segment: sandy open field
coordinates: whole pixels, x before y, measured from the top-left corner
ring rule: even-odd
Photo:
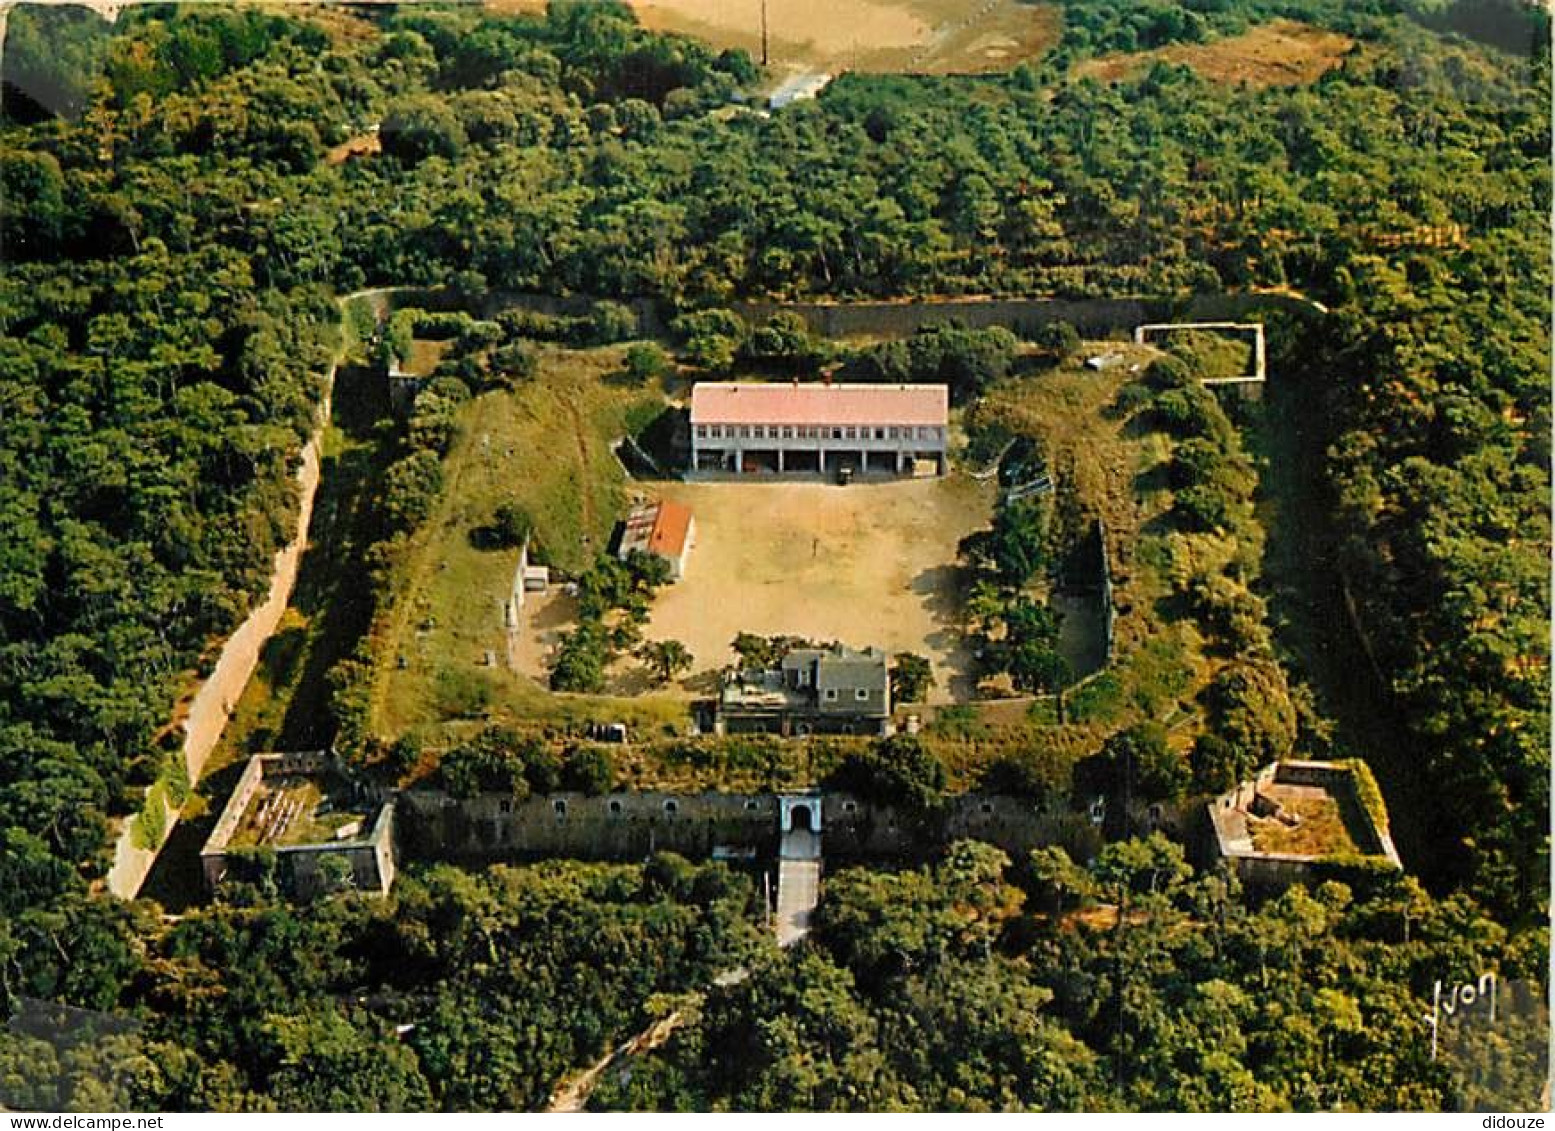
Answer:
[[[1105,81],[1115,81],[1141,74],[1155,61],[1187,65],[1208,80],[1232,85],[1243,83],[1253,86],[1300,85],[1313,82],[1340,63],[1355,41],[1342,34],[1285,19],[1277,19],[1252,28],[1242,34],[1202,44],[1177,44],[1151,51],[1098,58],[1079,65],[1075,73]]]
[[[961,646],[956,545],[963,536],[989,523],[993,489],[962,477],[843,486],[814,483],[743,483],[666,484],[654,491],[691,507],[698,527],[684,579],[666,589],[656,601],[645,636],[650,639],[679,639],[697,660],[690,680],[734,661],[730,643],[741,630],[764,635],[789,634],[926,655],[937,670],[934,702],[969,696],[968,659]]]
[[[1028,0],[766,0],[770,63],[778,80],[786,73],[817,71],[833,73],[844,69],[871,72],[970,73],[1005,69],[1045,51],[1057,41],[1062,21],[1055,5]],[[718,48],[743,48],[760,61],[762,0],[629,0],[644,27],[692,36]],[[543,0],[486,0],[487,6],[498,11],[543,11]]]

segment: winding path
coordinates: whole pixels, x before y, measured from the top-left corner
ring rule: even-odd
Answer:
[[[384,298],[399,288],[368,288],[337,299],[341,317],[342,342],[328,366],[314,431],[302,450],[297,477],[299,492],[297,529],[293,539],[276,553],[267,594],[223,644],[211,674],[198,686],[183,722],[182,754],[191,788],[198,783],[209,756],[220,741],[233,710],[257,666],[262,650],[277,628],[289,604],[306,546],[321,472],[323,437],[332,417],[335,374],[345,355],[345,312],[354,300]],[[163,835],[154,849],[136,844],[136,817],[125,819],[114,844],[114,858],[105,882],[108,893],[123,899],[135,899],[177,823],[182,809],[169,806],[165,812]]]

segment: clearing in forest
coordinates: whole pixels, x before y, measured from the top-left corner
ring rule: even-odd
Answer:
[[[1025,0],[766,0],[770,63],[777,73],[800,71],[951,74],[1004,70],[1045,53],[1060,37],[1063,19],[1056,5]],[[629,0],[643,26],[653,30],[688,35],[719,49],[743,48],[759,63],[761,51],[762,0]],[[487,0],[487,7],[502,12],[542,12],[544,0]]]
[[[1242,34],[1200,44],[1175,44],[1149,51],[1107,56],[1083,62],[1075,70],[1076,75],[1108,82],[1134,77],[1146,71],[1155,61],[1186,65],[1208,80],[1231,85],[1244,84],[1260,87],[1305,85],[1338,66],[1355,43],[1347,35],[1286,19],[1277,19],[1252,28]]]

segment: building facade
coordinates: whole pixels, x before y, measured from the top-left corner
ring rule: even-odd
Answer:
[[[884,651],[873,647],[858,651],[838,645],[828,649],[798,648],[785,653],[777,669],[753,671],[729,671],[720,690],[714,726],[718,732],[760,732],[794,735],[817,733],[888,734],[891,711],[888,658]]]
[[[691,473],[782,474],[835,474],[845,470],[862,475],[940,475],[946,472],[949,398],[947,385],[913,385],[794,383],[702,382],[693,387],[691,410]]]

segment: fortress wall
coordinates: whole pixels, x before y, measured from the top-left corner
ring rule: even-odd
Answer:
[[[517,800],[493,794],[458,800],[440,792],[415,790],[399,797],[399,842],[410,857],[467,860],[527,859],[552,856],[606,860],[638,860],[656,851],[671,851],[693,858],[711,857],[716,846],[774,855],[778,846],[779,802],[776,794],[728,794],[614,793],[591,797],[577,793],[557,793]],[[822,798],[822,855],[828,859],[914,859],[930,846],[965,838],[985,840],[1017,858],[1042,845],[1062,844],[1085,857],[1093,850],[1095,835],[1088,822],[1058,806],[1048,813],[1019,798],[971,794],[952,799],[942,821],[925,828],[893,809],[834,792]]]
[[[1176,298],[996,299],[975,297],[898,302],[816,303],[748,302],[734,305],[735,311],[752,324],[760,324],[781,310],[800,314],[813,333],[830,337],[907,336],[925,324],[955,318],[974,328],[1002,325],[1022,333],[1056,321],[1070,322],[1085,336],[1103,337],[1116,332],[1129,332],[1142,323],[1175,320],[1238,320],[1259,309],[1307,315],[1324,312],[1320,306],[1297,296],[1271,293],[1230,293],[1184,296]]]

